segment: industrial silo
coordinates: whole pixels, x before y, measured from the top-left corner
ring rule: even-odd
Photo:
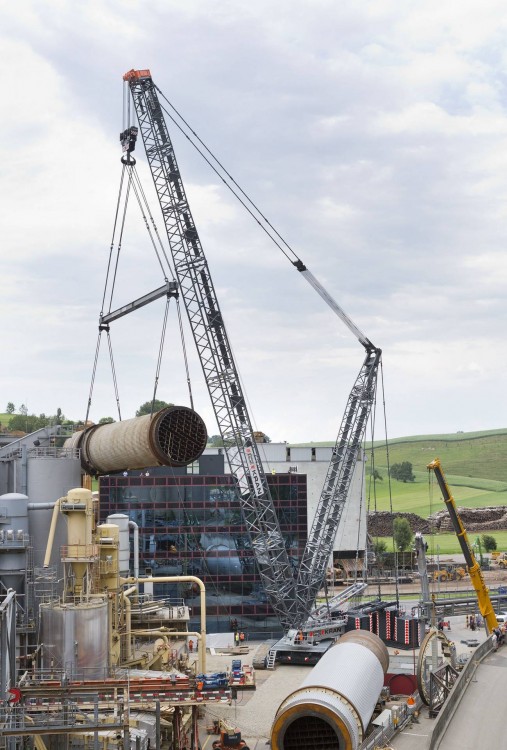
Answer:
[[[67,603],[55,602],[41,604],[41,612],[42,667],[48,670],[61,670],[71,679],[99,679],[107,676],[109,666],[108,639],[108,602],[100,598],[81,603]]]
[[[119,572],[121,576],[129,577],[130,565],[130,551],[129,528],[129,518],[127,515],[118,513],[109,515],[106,520],[106,524],[112,524],[117,526],[119,530],[119,548],[118,552]]]
[[[25,593],[25,584],[27,561],[27,549],[29,545],[28,520],[28,498],[25,494],[13,493],[8,493],[0,496],[0,580],[6,589],[13,588],[19,596]]]

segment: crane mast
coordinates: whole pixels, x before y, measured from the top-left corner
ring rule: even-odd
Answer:
[[[476,559],[471,546],[453,497],[442,470],[440,461],[438,457],[427,466],[428,470],[432,470],[435,475],[461,548],[468,570],[472,584],[476,593],[479,607],[482,616],[490,633],[499,626],[496,616],[480,566]]]
[[[333,547],[337,529],[347,497],[367,423],[375,398],[378,368],[380,363],[381,351],[372,347],[367,349],[366,356],[358,376],[351,391],[334,448],[306,546],[300,564],[298,580],[298,589],[301,593],[299,615],[304,620],[310,613],[319,590],[322,586]]]
[[[242,509],[264,588],[282,625],[289,628],[296,619],[297,605],[294,576],[260,458],[235,362],[208,266],[186,196],[171,140],[166,125],[156,89],[149,70],[132,71],[124,75],[132,96],[145,149],[161,208],[180,290],[185,306],[226,454],[241,499]]]

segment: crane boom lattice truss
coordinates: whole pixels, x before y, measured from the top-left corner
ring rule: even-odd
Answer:
[[[144,145],[162,212],[181,295],[185,305],[226,454],[239,496],[246,525],[264,588],[283,628],[301,627],[308,618],[324,580],[327,566],[370,413],[375,399],[377,375],[381,354],[350,320],[301,262],[294,264],[353,332],[366,350],[366,357],[350,395],[310,534],[296,578],[284,542],[255,439],[240,381],[208,266],[191,213],[156,88],[148,70],[131,71],[123,76],[130,88]]]
[[[240,495],[243,513],[265,590],[282,625],[289,627],[296,619],[297,606],[294,576],[254,437],[238,373],[208,266],[191,213],[155,86],[148,71],[132,71],[125,76],[131,91],[146,152],[162,212],[177,277],[227,457]]]
[[[298,580],[298,590],[301,594],[300,601],[300,615],[305,618],[309,615],[325,576],[337,529],[343,511],[357,461],[357,454],[360,449],[376,392],[377,375],[381,353],[379,349],[369,349],[355,383],[350,394],[329,465],[323,489],[316,511],[306,546],[300,564]]]

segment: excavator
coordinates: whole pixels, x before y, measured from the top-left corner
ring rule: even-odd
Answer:
[[[455,502],[443,472],[440,461],[437,457],[427,466],[428,470],[433,471],[440,489],[461,548],[472,584],[477,596],[479,610],[484,620],[489,634],[498,626],[498,622],[480,566],[476,559],[466,531],[464,527]]]
[[[335,637],[343,631],[343,624],[330,617],[330,607],[315,609],[316,597],[324,582],[339,522],[342,515],[376,393],[377,375],[382,354],[344,312],[291,249],[295,260],[290,261],[356,337],[365,350],[365,359],[350,393],[308,539],[298,570],[294,570],[286,548],[263,468],[241,383],[209,268],[190,209],[156,85],[149,70],[132,70],[123,76],[133,102],[139,128],[127,121],[120,137],[124,153],[122,161],[130,179],[135,180],[135,159],[131,158],[138,132],[142,138],[161,209],[181,297],[184,303],[231,472],[233,476],[263,587],[289,641],[303,637],[305,644],[311,645],[317,632],[319,640]],[[348,598],[359,594],[367,584],[355,584],[334,603],[340,608]]]

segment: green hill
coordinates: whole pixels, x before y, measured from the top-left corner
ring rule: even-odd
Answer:
[[[507,428],[488,431],[450,434],[414,436],[392,439],[387,443],[378,441],[366,446],[369,459],[382,476],[384,481],[377,481],[374,486],[370,479],[366,494],[370,510],[392,510],[396,512],[412,512],[425,517],[442,508],[439,490],[430,481],[432,476],[425,467],[435,458],[440,458],[444,472],[449,483],[457,504],[466,507],[483,507],[507,504]],[[412,465],[416,480],[412,484],[391,480],[390,488],[387,473],[388,458],[390,465],[408,460]],[[332,442],[310,443],[314,446],[331,446]]]
[[[467,481],[471,479],[492,480],[505,484],[507,490],[507,429],[483,432],[459,433],[452,435],[435,435],[410,437],[389,441],[387,447],[379,442],[374,443],[375,465],[387,467],[387,450],[390,464],[406,461],[410,461],[415,472],[425,472],[427,464],[436,457],[440,458],[444,471],[448,477],[454,475]]]

